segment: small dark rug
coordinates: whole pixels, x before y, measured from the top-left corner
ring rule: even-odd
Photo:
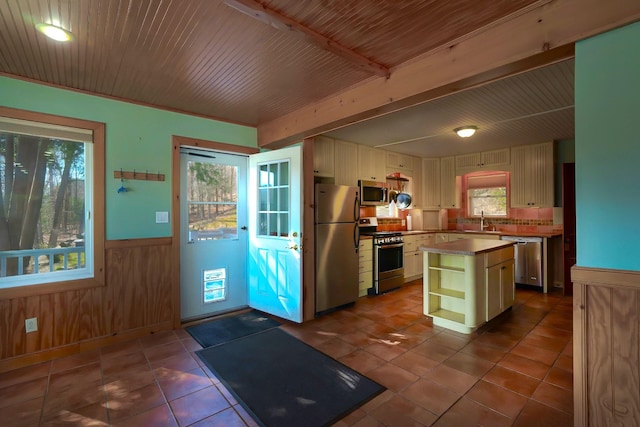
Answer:
[[[256,310],[239,314],[188,327],[186,329],[200,345],[204,348],[216,345],[239,338],[279,326],[279,322],[264,315]]]
[[[355,409],[385,390],[384,387],[299,340],[280,329],[276,328],[198,351],[198,355],[234,395],[260,425],[271,427],[300,426],[310,427],[331,425]]]

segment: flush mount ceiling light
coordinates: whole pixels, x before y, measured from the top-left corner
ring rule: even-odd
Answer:
[[[53,40],[64,42],[73,40],[72,34],[66,30],[58,26],[53,25],[51,24],[41,23],[36,25],[37,30]]]
[[[475,133],[478,129],[478,127],[476,126],[462,126],[464,127],[459,127],[454,129],[454,132],[458,134],[458,136],[465,138],[469,137],[475,134]]]

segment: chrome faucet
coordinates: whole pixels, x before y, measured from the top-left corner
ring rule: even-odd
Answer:
[[[480,223],[481,231],[485,231],[484,230],[489,228],[489,224],[487,220],[486,222],[484,216],[484,212],[482,209],[481,214],[481,219]]]

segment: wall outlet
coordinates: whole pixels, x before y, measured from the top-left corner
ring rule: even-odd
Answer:
[[[37,321],[37,317],[33,317],[35,318],[29,318],[25,320],[25,325],[26,333],[35,332],[38,330]]]

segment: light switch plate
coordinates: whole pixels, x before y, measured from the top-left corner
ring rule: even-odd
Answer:
[[[31,318],[25,319],[25,327],[26,333],[36,332],[38,330],[37,321],[37,317],[33,317],[35,318]]]
[[[169,221],[169,216],[168,212],[164,211],[159,211],[161,212],[156,212],[156,223],[168,223]]]

